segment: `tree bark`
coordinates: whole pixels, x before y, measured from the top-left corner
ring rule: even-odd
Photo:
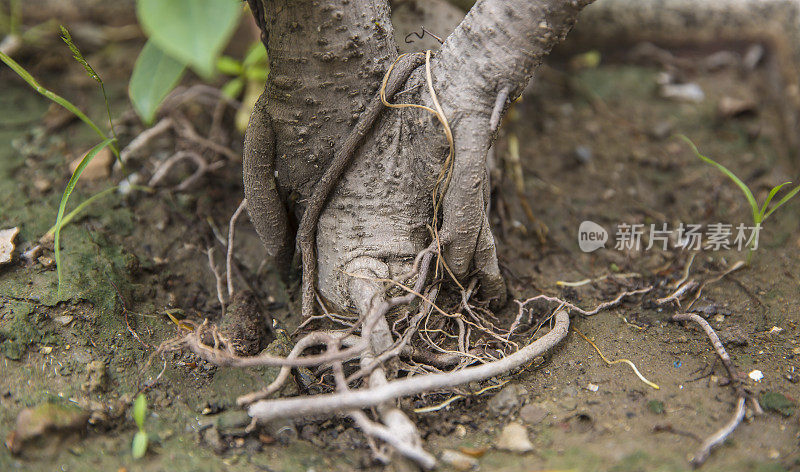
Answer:
[[[358,302],[348,295],[348,274],[366,270],[380,277],[394,277],[407,271],[414,256],[431,242],[428,227],[441,224],[444,258],[462,283],[468,274],[478,274],[485,297],[504,299],[505,287],[499,272],[495,247],[487,214],[488,188],[485,157],[495,133],[489,122],[521,92],[546,53],[561,40],[574,23],[576,15],[590,0],[480,0],[431,60],[432,85],[451,124],[455,140],[455,160],[451,180],[444,197],[440,221],[435,222],[431,195],[449,150],[439,121],[432,115],[419,109],[383,110],[369,131],[319,217],[316,242],[317,280],[310,280],[337,309],[354,308]],[[372,100],[388,67],[397,57],[387,1],[250,0],[271,59],[267,88],[253,113],[245,144],[244,179],[249,213],[269,253],[283,264],[291,255],[294,221],[300,220],[314,188],[368,103]],[[433,104],[423,66],[412,74],[398,100],[408,103]],[[502,91],[503,103],[495,104]]]

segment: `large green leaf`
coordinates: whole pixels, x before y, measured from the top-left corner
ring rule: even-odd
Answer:
[[[242,6],[240,0],[137,0],[137,14],[140,22],[148,37],[164,51],[176,59],[190,65],[202,76],[208,77],[213,74],[216,60],[226,44],[236,26],[242,10]]]
[[[159,105],[167,95],[178,83],[185,69],[185,65],[165,53],[152,41],[148,41],[142,50],[134,66],[129,85],[129,95],[135,109],[143,121],[148,124],[152,123]]]

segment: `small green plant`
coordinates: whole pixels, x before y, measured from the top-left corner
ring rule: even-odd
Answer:
[[[770,208],[769,206],[773,199],[784,186],[791,184],[791,182],[786,182],[776,186],[770,190],[762,206],[759,206],[752,192],[746,184],[731,171],[721,164],[708,157],[701,154],[695,145],[689,138],[684,135],[678,135],[678,137],[688,143],[697,157],[716,168],[734,182],[743,192],[751,208],[754,227],[760,229],[763,222],[780,207],[800,192],[800,184],[789,192],[775,204]],[[756,241],[754,241],[748,249],[747,262],[749,264]]]
[[[187,66],[202,78],[209,79],[217,72],[217,61],[239,22],[243,9],[242,2],[237,0],[136,0],[136,10],[140,25],[148,39],[135,64],[129,84],[129,97],[140,118],[148,125],[154,121],[159,107],[168,94],[179,82]]]
[[[217,70],[222,73],[229,76],[234,76],[222,88],[223,93],[227,96],[234,99],[238,97],[244,89],[246,84],[251,81],[260,82],[265,81],[269,70],[266,51],[261,42],[257,41],[250,47],[243,60],[239,60],[230,56],[221,56],[217,61]]]
[[[88,76],[98,83],[102,91],[111,133],[110,137],[92,120],[72,103],[66,99],[40,85],[36,79],[19,64],[4,53],[0,52],[0,59],[37,92],[66,109],[72,113],[96,132],[104,140],[87,152],[70,178],[61,199],[55,225],[47,234],[53,234],[55,259],[57,270],[58,292],[60,296],[62,281],[62,270],[60,244],[60,229],[81,209],[97,199],[91,198],[79,206],[65,218],[66,205],[83,171],[95,156],[105,147],[109,147],[119,162],[119,150],[117,146],[117,138],[110,112],[110,106],[103,82],[99,75],[88,62],[75,44],[68,30],[60,25],[61,38],[73,54],[74,59],[83,66]]]
[[[132,416],[137,426],[138,430],[134,436],[132,443],[132,455],[134,459],[139,459],[145,456],[148,446],[148,435],[144,428],[144,424],[147,408],[147,401],[145,395],[140,393],[135,399],[132,410]]]

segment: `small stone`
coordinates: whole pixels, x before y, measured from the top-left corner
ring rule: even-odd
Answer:
[[[527,452],[534,449],[533,445],[529,439],[526,427],[517,422],[512,422],[505,426],[495,444],[498,449],[506,450],[516,452]]]
[[[37,178],[33,180],[33,185],[35,189],[42,193],[48,191],[52,187],[52,183],[50,180],[43,178]]]
[[[650,134],[654,139],[661,140],[668,138],[671,134],[675,125],[670,121],[665,120],[658,123],[650,130]]]
[[[455,450],[447,449],[442,451],[440,458],[441,461],[459,471],[466,471],[476,469],[479,464],[478,460],[474,458]]]
[[[105,147],[96,154],[86,166],[81,174],[81,179],[90,180],[96,180],[110,176],[110,167],[114,160],[111,150],[107,147]],[[74,174],[86,154],[72,161],[69,166],[70,173]]]
[[[719,116],[723,118],[731,118],[755,114],[757,110],[757,103],[751,99],[742,99],[726,96],[721,99],[718,105],[717,111]]]
[[[574,157],[578,164],[586,164],[592,161],[593,157],[593,152],[591,148],[587,146],[577,146],[573,152]]]
[[[454,434],[457,438],[462,439],[466,436],[467,432],[466,428],[464,425],[460,424],[455,427]]]
[[[764,378],[762,371],[756,369],[756,370],[751,371],[748,375],[748,377],[754,381],[758,382]]]
[[[37,259],[40,264],[45,268],[47,269],[51,268],[55,265],[55,261],[52,257],[48,256],[42,256]]]
[[[526,423],[533,425],[540,423],[548,414],[547,410],[541,406],[537,404],[528,404],[523,407],[520,411],[520,419]]]
[[[0,230],[0,266],[11,262],[12,260],[15,247],[14,241],[19,231],[19,227],[14,227],[12,228]]]
[[[21,411],[17,417],[16,429],[7,436],[6,445],[13,454],[18,454],[29,445],[38,447],[39,443],[54,443],[65,436],[82,432],[85,428],[90,415],[80,408],[52,403],[47,403],[33,408],[27,408]]]
[[[564,410],[568,411],[572,411],[576,409],[577,407],[577,401],[573,398],[565,398],[561,400],[560,405]]]
[[[665,84],[660,87],[660,93],[661,97],[678,101],[693,103],[700,103],[705,99],[705,95],[701,87],[695,83],[687,83],[683,84]]]
[[[749,344],[749,338],[738,325],[734,325],[722,329],[718,331],[719,338],[726,346],[730,345],[745,346]]]
[[[509,384],[504,387],[494,396],[488,401],[487,408],[493,415],[500,416],[508,415],[522,404],[523,399],[522,395],[526,393],[524,389],[515,384]]]
[[[64,326],[69,325],[74,319],[74,317],[70,315],[60,315],[53,318],[53,320]]]
[[[586,387],[586,389],[592,392],[596,392],[599,390],[599,386],[595,384],[591,383],[589,383]]]
[[[42,245],[35,245],[28,249],[21,254],[21,258],[27,262],[31,263],[37,260],[41,256],[42,250]]]

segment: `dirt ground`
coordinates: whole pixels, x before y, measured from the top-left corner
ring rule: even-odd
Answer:
[[[675,306],[655,306],[685,270],[690,253],[679,250],[618,251],[612,248],[616,224],[751,223],[746,199],[730,180],[694,156],[672,133],[686,133],[705,154],[725,164],[749,184],[761,203],[772,186],[797,178],[800,165],[783,142],[780,116],[767,90],[767,65],[744,71],[739,63],[704,68],[708,54],[680,56],[669,68],[684,81],[698,84],[706,96],[698,104],[662,98],[657,94],[665,65],[631,58],[624,50],[605,54],[597,68],[568,56],[545,68],[506,121],[495,151],[501,166],[493,208],[500,260],[513,297],[522,299],[543,293],[563,297],[588,310],[628,289],[654,284],[656,290],[589,318],[573,317],[573,325],[591,339],[608,359],[628,358],[660,389],[643,384],[626,365],[607,366],[587,342],[573,332],[552,352],[515,375],[463,389],[470,393],[508,379],[506,386],[463,398],[436,412],[412,413],[431,453],[461,449],[477,455],[481,471],[683,471],[702,439],[723,425],[731,417],[735,398],[724,371],[705,335],[697,327],[668,322]],[[241,163],[207,152],[206,158],[225,163],[184,192],[174,188],[193,169],[179,166],[157,193],[114,194],[100,199],[62,232],[64,283],[58,294],[56,272],[46,259],[0,267],[0,340],[2,347],[0,434],[9,435],[21,410],[49,402],[96,412],[83,435],[45,436],[43,448],[27,447],[19,457],[0,447],[0,470],[282,471],[383,469],[371,460],[365,439],[346,420],[328,419],[274,425],[248,435],[233,399],[267,383],[276,374],[273,369],[218,369],[187,353],[175,352],[151,359],[155,347],[180,333],[166,312],[191,320],[216,319],[221,312],[205,250],[216,245],[220,264],[222,251],[214,232],[225,234],[227,222],[242,197]],[[772,391],[795,403],[800,397],[798,327],[800,304],[800,197],[768,219],[750,265],[705,288],[696,305],[719,332],[740,372],[762,371],[764,379],[745,383],[756,398]],[[51,227],[69,171],[66,165],[97,142],[85,125],[66,119],[3,66],[0,77],[0,229],[19,226],[18,249],[29,249]],[[702,470],[773,471],[800,470],[800,424],[794,407],[748,417],[727,443],[714,452]],[[286,287],[263,259],[259,239],[247,221],[237,229],[237,255],[243,270],[236,286],[251,285],[270,313],[290,332],[298,325],[295,287]],[[71,98],[100,120],[104,108],[97,89],[64,50],[19,58],[42,83]],[[136,44],[122,44],[97,49],[88,58],[105,79],[116,115],[126,112],[125,89]],[[152,444],[146,458],[134,462],[130,444],[137,428],[124,407],[138,390],[150,385],[165,365],[162,377],[147,392],[149,411],[145,424]],[[698,252],[690,269],[690,278],[710,278],[746,256],[742,251],[728,250]],[[149,177],[157,163],[185,144],[168,134],[135,157],[124,170]],[[521,455],[493,447],[499,433],[511,420],[524,422],[535,450]],[[586,254],[577,247],[578,226],[589,219],[611,231],[609,248]],[[110,177],[79,183],[72,205],[119,182],[125,175],[117,168]],[[180,111],[205,134],[215,107],[190,103]],[[441,403],[453,395],[450,391],[401,400],[405,411]],[[239,152],[242,137],[233,131],[233,112],[227,111],[225,144]],[[124,145],[144,128],[134,120],[126,120],[118,131]],[[576,287],[561,287],[556,283],[631,273],[639,275],[607,278]],[[733,97],[748,105],[735,117],[719,108]],[[517,313],[513,303],[496,315],[506,327]],[[514,139],[519,145],[519,163],[510,158]]]

